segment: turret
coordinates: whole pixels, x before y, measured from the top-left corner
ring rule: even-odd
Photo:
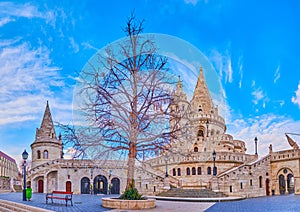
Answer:
[[[55,130],[49,106],[48,101],[47,102],[46,107],[43,118],[40,128],[37,128],[36,131],[35,141],[31,144],[32,156],[32,168],[33,168],[39,165],[56,159],[60,159],[62,155],[62,143],[61,139],[57,139]]]

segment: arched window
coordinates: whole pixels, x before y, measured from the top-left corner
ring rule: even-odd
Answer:
[[[259,179],[259,188],[262,188],[262,176],[260,176]]]
[[[198,176],[199,175],[203,174],[201,172],[201,167],[198,167],[197,172]]]
[[[203,130],[199,130],[198,133],[199,138],[200,137],[204,137],[204,133]]]
[[[39,149],[37,152],[37,159],[41,159],[41,153]]]
[[[177,169],[173,168],[173,176],[176,176],[176,170]]]
[[[194,147],[194,152],[198,152],[198,147]]]
[[[207,170],[207,174],[210,175],[211,175],[211,167],[208,167]]]
[[[44,159],[48,159],[48,152],[49,151],[45,150],[44,149],[43,156]]]
[[[211,136],[213,136],[215,131],[212,129],[211,132]]]
[[[192,169],[192,175],[196,175],[196,168],[194,166]]]
[[[187,168],[186,170],[186,174],[189,175],[190,175],[190,168]]]
[[[181,176],[181,169],[179,167],[177,170],[177,175],[180,176]]]

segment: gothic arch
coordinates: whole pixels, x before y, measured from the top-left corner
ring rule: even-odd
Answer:
[[[49,155],[48,154],[48,150],[44,150],[43,155],[43,159],[48,159]]]

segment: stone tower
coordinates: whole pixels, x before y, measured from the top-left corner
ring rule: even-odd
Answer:
[[[48,101],[47,102],[47,103],[43,118],[41,125],[41,127],[36,129],[36,133],[35,140],[31,145],[32,157],[32,168],[34,168],[39,165],[53,160],[62,158],[62,143],[61,138],[57,139],[55,131],[49,106]]]

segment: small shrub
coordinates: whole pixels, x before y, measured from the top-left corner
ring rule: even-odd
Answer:
[[[142,197],[142,193],[141,195],[136,188],[135,188],[133,183],[130,184],[130,185],[120,197],[120,199],[129,200],[143,200],[146,198]]]

